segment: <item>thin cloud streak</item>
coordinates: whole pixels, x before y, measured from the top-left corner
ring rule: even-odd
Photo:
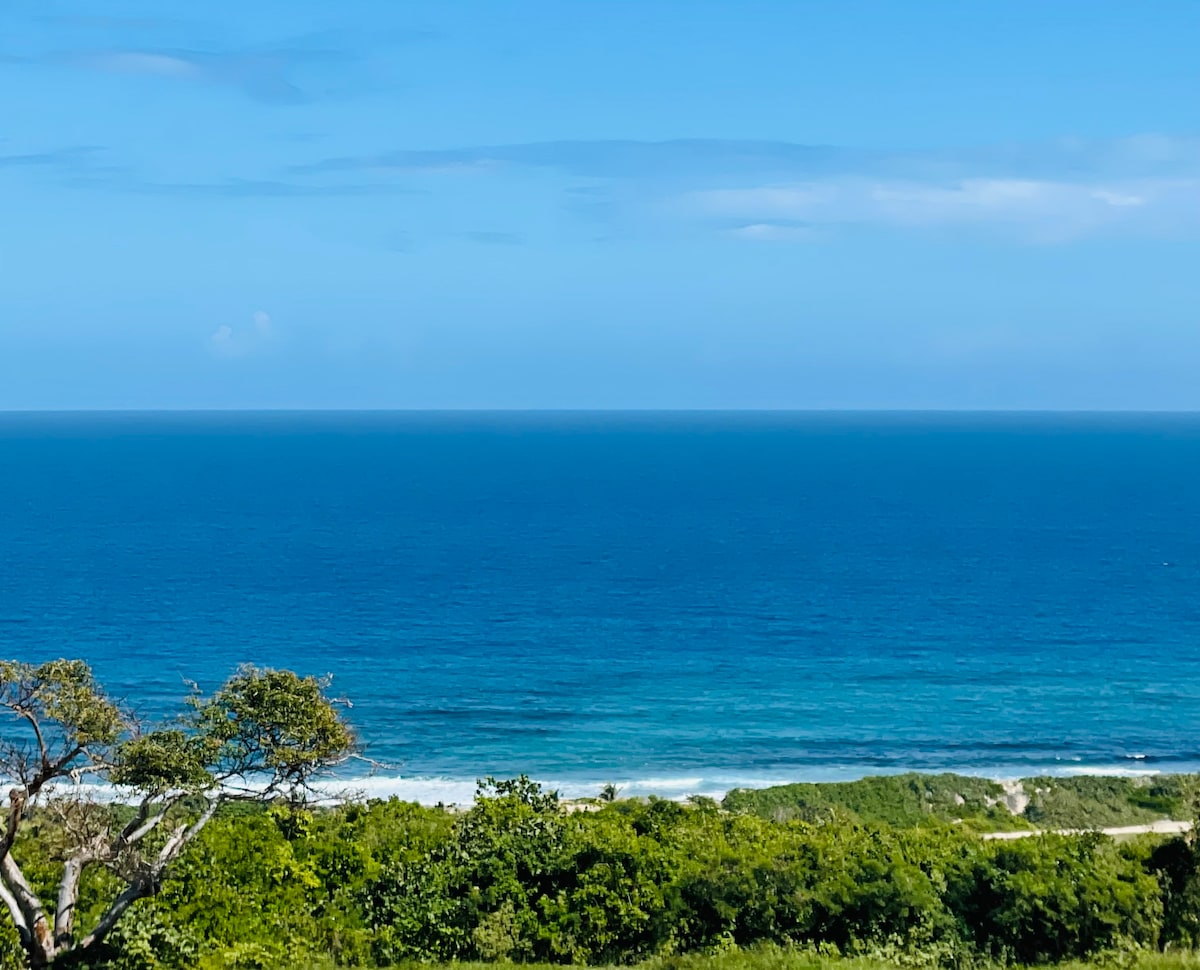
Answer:
[[[333,157],[293,168],[299,174],[371,170],[399,173],[489,172],[514,167],[555,169],[571,175],[610,178],[669,178],[726,173],[774,171],[842,172],[849,164],[868,165],[872,154],[849,150],[780,142],[765,142],[710,139],[651,141],[626,140],[558,141],[434,150],[402,150],[371,155]]]
[[[39,18],[42,22],[58,26],[107,31],[157,31],[175,29],[185,26],[185,21],[163,18],[110,16],[106,15],[46,15]]]
[[[695,192],[680,200],[680,209],[702,217],[755,220],[751,225],[766,226],[781,218],[800,219],[816,225],[857,224],[912,228],[991,226],[1009,229],[1040,242],[1061,241],[1110,230],[1162,233],[1193,232],[1200,229],[1200,180],[1165,179],[1102,183],[1008,179],[967,179],[943,183],[846,179],[826,182]]]
[[[54,167],[69,170],[80,170],[88,167],[90,160],[103,149],[98,146],[70,146],[42,152],[7,154],[0,154],[0,168]]]
[[[730,230],[728,234],[737,239],[758,242],[794,242],[811,241],[815,236],[814,230],[809,227],[783,223],[759,222],[739,226]]]
[[[304,198],[414,195],[423,194],[418,190],[390,184],[328,184],[324,185],[300,184],[270,180],[233,179],[210,183],[175,183],[144,181],[125,176],[112,180],[76,180],[76,186],[99,186],[135,194],[203,198]]]
[[[262,353],[270,347],[276,336],[274,325],[271,316],[266,311],[258,310],[251,317],[250,325],[236,328],[226,324],[219,325],[207,340],[210,351],[218,357],[227,358],[238,358]]]
[[[225,52],[179,49],[118,49],[68,52],[50,55],[49,59],[82,69],[101,73],[188,81],[231,88],[256,101],[277,105],[299,105],[316,99],[291,78],[292,72],[305,64],[352,61],[352,56],[341,51],[293,48],[257,51]]]
[[[697,221],[736,239],[789,242],[811,237],[811,226],[878,225],[900,229],[993,227],[1033,242],[1064,241],[1096,233],[1191,234],[1200,229],[1200,137],[1149,134],[1105,141],[1062,139],[1038,145],[900,153],[773,141],[709,140],[637,141],[567,141],[392,152],[331,158],[292,168],[299,178],[357,173],[396,178],[447,175],[499,176],[525,168],[604,180],[601,185],[565,189],[564,207],[615,224],[695,225]]]
[[[982,177],[1049,178],[1100,176],[1163,177],[1200,174],[1200,137],[1146,134],[1106,141],[1060,139],[1049,143],[924,152],[905,152],[857,149],[779,141],[756,141],[719,139],[554,141],[425,150],[400,150],[370,154],[332,157],[293,167],[295,174],[365,171],[410,174],[478,172],[487,173],[517,167],[553,169],[569,175],[614,179],[667,180],[724,179],[751,176],[790,178],[861,175],[938,179]]]

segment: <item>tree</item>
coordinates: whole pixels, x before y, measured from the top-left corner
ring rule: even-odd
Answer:
[[[355,739],[321,681],[286,671],[243,667],[210,697],[194,689],[181,716],[169,725],[148,730],[100,689],[87,662],[57,659],[40,665],[0,660],[0,713],[8,713],[11,722],[0,727],[0,776],[12,783],[0,848],[0,900],[11,914],[32,967],[42,967],[100,944],[134,902],[157,892],[168,869],[224,804],[233,801],[302,800],[320,774],[354,754]],[[115,874],[124,888],[114,894],[98,921],[81,936],[75,926],[82,875],[92,866],[102,866]],[[14,853],[27,838],[63,864],[54,905],[48,906],[31,884]],[[95,792],[105,783],[115,790],[120,804],[98,800]],[[38,812],[48,824],[27,825]]]

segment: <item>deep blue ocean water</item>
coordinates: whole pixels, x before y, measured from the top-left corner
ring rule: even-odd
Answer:
[[[242,661],[331,674],[371,755],[395,766],[369,785],[427,799],[460,799],[479,775],[527,773],[579,794],[610,781],[668,796],[790,779],[822,779],[908,769],[955,769],[1003,776],[1060,771],[1198,768],[1200,755],[1200,417],[1153,415],[698,414],[0,414],[0,655],[28,659],[82,655],[114,690],[150,715],[168,711],[190,677],[211,688]]]

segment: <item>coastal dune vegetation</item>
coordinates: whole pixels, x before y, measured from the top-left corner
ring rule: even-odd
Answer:
[[[731,811],[748,812],[779,821],[815,819],[832,810],[848,810],[863,822],[907,826],[937,821],[956,824],[981,833],[1044,830],[1116,828],[1191,818],[1200,787],[1194,775],[1168,775],[1031,777],[1003,782],[964,775],[907,773],[839,783],[790,784],[755,790],[735,789],[727,794],[722,805]]]
[[[730,793],[723,802],[624,799],[613,789],[586,805],[569,805],[528,778],[481,781],[474,805],[456,810],[388,800],[312,803],[313,780],[355,751],[354,737],[321,683],[285,672],[245,669],[212,695],[193,697],[176,723],[151,729],[126,720],[78,661],[0,667],[0,699],[13,718],[4,724],[6,772],[13,783],[0,868],[8,919],[0,930],[0,967],[65,966],[137,970],[368,967],[452,963],[631,965],[680,970],[869,970],[886,967],[972,968],[1071,963],[1169,970],[1191,967],[1200,932],[1200,852],[1188,834],[1114,839],[1097,832],[1032,834],[1012,841],[989,840],[980,833],[1041,828],[1088,828],[1188,814],[1195,779],[1027,779],[1018,786],[950,775],[904,775],[836,785],[802,785]],[[48,751],[52,767],[71,751],[95,775],[137,790],[141,799],[112,801],[85,796],[83,786],[40,783]],[[44,912],[54,931],[47,949],[29,933],[34,912]],[[62,923],[63,885],[69,885],[70,920]],[[30,745],[12,740],[24,725]],[[130,898],[113,919],[115,901]]]

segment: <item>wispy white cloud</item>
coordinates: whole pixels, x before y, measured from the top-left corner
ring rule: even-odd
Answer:
[[[1094,197],[1113,206],[1140,206],[1146,203],[1146,197],[1139,195],[1128,195],[1102,188],[1093,191]]]
[[[660,141],[616,140],[566,140],[427,150],[403,150],[328,158],[296,167],[297,172],[312,174],[360,170],[418,174],[474,172],[492,173],[520,167],[557,170],[571,175],[626,179],[652,179],[707,178],[716,173],[823,171],[844,170],[847,165],[871,165],[872,153],[794,143],[714,139],[684,139]]]
[[[271,317],[267,312],[260,310],[254,313],[248,326],[237,328],[224,324],[218,326],[208,339],[208,344],[211,351],[218,356],[228,358],[242,357],[261,352],[270,346],[275,336],[275,328]]]
[[[115,51],[93,55],[89,58],[81,58],[81,63],[86,63],[98,70],[124,74],[142,74],[181,78],[204,78],[204,72],[198,63],[186,57],[159,53],[135,51]]]
[[[725,139],[627,140],[570,140],[473,146],[443,149],[405,149],[327,158],[296,166],[294,171],[309,174],[336,171],[388,171],[396,174],[454,172],[498,173],[513,168],[552,169],[570,175],[612,179],[712,183],[728,179],[760,178],[778,182],[849,176],[921,180],[941,178],[1004,178],[1039,180],[1072,177],[1087,178],[1175,177],[1200,174],[1200,136],[1141,134],[1104,141],[1066,138],[1041,143],[920,151],[873,150],[792,142]]]
[[[770,234],[769,227],[781,219],[802,220],[809,225],[879,225],[903,228],[984,227],[1003,229],[1035,241],[1061,241],[1111,230],[1158,233],[1200,231],[1200,179],[1150,179],[1107,182],[1002,178],[972,178],[948,180],[884,180],[864,178],[841,178],[803,183],[694,191],[681,196],[678,211],[693,217],[743,221],[753,231],[740,235]]]
[[[56,27],[79,28],[106,31],[151,31],[168,30],[180,27],[183,23],[177,20],[148,17],[130,17],[103,15],[46,15],[39,19]]]
[[[388,182],[317,183],[263,179],[228,179],[217,182],[164,182],[145,179],[132,172],[118,169],[112,169],[94,174],[86,173],[70,182],[74,186],[102,188],[136,194],[170,196],[186,198],[269,199],[337,197],[387,196],[415,194],[413,190]],[[0,157],[0,168],[4,161]]]
[[[294,72],[302,66],[315,63],[351,60],[351,55],[333,50],[279,48],[247,51],[212,51],[185,49],[119,49],[80,51],[51,55],[51,59],[84,69],[110,74],[150,77],[189,81],[232,88],[253,99],[267,103],[284,105],[306,103],[313,97],[293,79]]]
[[[764,222],[756,222],[735,227],[728,232],[730,236],[748,241],[771,242],[794,242],[811,240],[814,236],[814,232],[810,227],[806,226]]]
[[[1200,137],[1147,134],[1105,141],[1065,138],[1040,144],[900,152],[778,142],[705,139],[663,141],[562,141],[423,150],[410,149],[327,159],[292,168],[298,179],[357,172],[405,184],[405,179],[457,172],[499,178],[512,171],[539,170],[600,181],[585,190],[606,193],[586,211],[592,219],[659,231],[672,225],[695,228],[698,220],[714,232],[741,240],[780,241],[810,238],[815,227],[873,225],[913,231],[935,229],[988,229],[1033,242],[1063,241],[1099,233],[1200,234]],[[563,205],[578,214],[581,199],[567,187]]]

